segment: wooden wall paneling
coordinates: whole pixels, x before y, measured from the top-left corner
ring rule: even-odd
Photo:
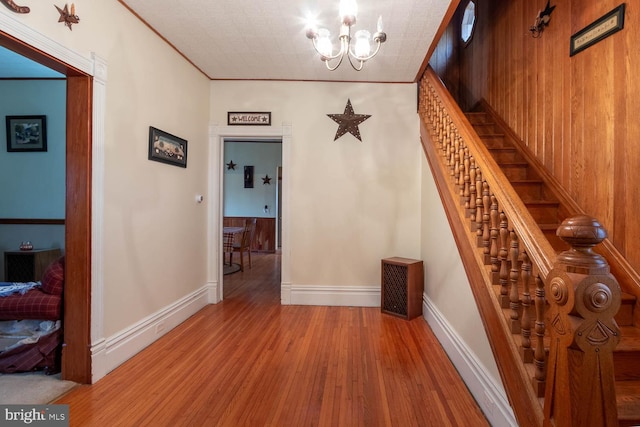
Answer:
[[[252,245],[252,251],[273,253],[276,249],[275,247],[276,243],[275,234],[275,218],[258,217],[256,223],[256,228]],[[223,222],[223,226],[243,227],[245,222],[248,217],[224,217]]]
[[[640,130],[640,121],[637,116],[640,111],[640,83],[636,74],[640,68],[640,55],[631,53],[637,50],[638,37],[636,31],[626,31],[616,34],[625,38],[625,42],[616,44],[617,50],[616,55],[624,59],[626,65],[615,68],[616,117],[620,117],[614,138],[616,142],[614,170],[614,182],[634,183],[633,173],[637,170],[640,157],[640,145],[637,141]],[[640,222],[636,218],[635,208],[640,206],[640,192],[635,185],[616,186],[614,202],[614,225],[610,229],[614,236],[616,245],[626,257],[629,253],[639,250],[636,236],[640,236]],[[636,3],[627,2],[626,11],[634,16],[640,13],[640,6]]]
[[[550,24],[539,39],[533,39],[527,32],[545,1],[516,0],[512,1],[488,0],[478,2],[478,22],[473,41],[466,47],[459,50],[459,64],[448,64],[437,73],[444,76],[457,66],[460,86],[451,90],[465,109],[483,98],[493,107],[583,209],[587,213],[598,218],[607,229],[611,240],[636,270],[640,270],[640,241],[627,236],[640,235],[640,221],[636,221],[632,209],[640,203],[640,189],[631,175],[640,160],[640,124],[636,114],[640,109],[640,79],[635,78],[640,66],[640,32],[636,31],[640,20],[640,3],[626,1],[625,28],[570,58],[569,53],[570,36],[593,22],[621,3],[613,0],[558,0]],[[459,41],[451,37],[443,37],[436,49],[436,55],[451,51]]]

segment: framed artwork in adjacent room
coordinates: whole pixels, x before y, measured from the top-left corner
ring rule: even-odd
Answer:
[[[7,152],[40,152],[47,151],[46,115],[26,115],[24,116],[6,116]]]

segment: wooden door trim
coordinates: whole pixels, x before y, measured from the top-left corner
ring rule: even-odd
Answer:
[[[83,383],[91,383],[92,376],[91,359],[90,321],[91,303],[91,196],[92,110],[92,77],[0,30],[0,45],[64,74],[67,76],[67,107],[66,196],[65,259],[66,263],[64,305],[64,348],[62,358],[62,379]]]

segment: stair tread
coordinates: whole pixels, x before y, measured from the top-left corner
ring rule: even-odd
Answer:
[[[524,199],[522,200],[525,205],[560,205],[559,201],[555,200],[533,200],[535,199],[527,200]]]
[[[490,151],[516,151],[516,148],[514,147],[488,147],[486,148]]]
[[[519,179],[517,180],[511,180],[510,182],[513,184],[532,184],[530,185],[539,184],[543,184],[544,182],[543,180],[539,179]]]
[[[524,167],[529,167],[529,164],[525,161],[514,161],[512,162],[502,162],[499,164],[500,166],[511,167],[521,167],[526,166]]]
[[[640,420],[640,381],[617,381],[615,385],[616,391],[616,396],[618,415],[618,419],[626,421],[631,420]]]

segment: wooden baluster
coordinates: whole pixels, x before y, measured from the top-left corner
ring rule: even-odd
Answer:
[[[546,373],[546,354],[544,342],[545,330],[545,308],[546,304],[545,295],[544,284],[538,275],[536,276],[535,307],[536,314],[535,325],[536,345],[534,355],[534,369],[535,367],[533,382],[534,389],[538,397],[544,397]]]
[[[451,175],[454,179],[452,182],[457,183],[455,168],[456,168],[456,158],[458,154],[458,130],[455,124],[451,123],[451,153],[449,153],[449,161],[451,168]]]
[[[470,162],[470,152],[468,147],[465,147],[464,154],[464,162],[463,181],[464,183],[462,189],[463,195],[462,200],[464,204],[465,209],[468,209],[469,205],[469,201],[470,195],[469,188],[470,174],[469,176]]]
[[[498,240],[499,234],[499,224],[498,203],[495,196],[491,194],[490,219],[490,250],[491,278],[491,283],[496,283],[499,278],[499,274],[500,266],[498,258],[498,252],[499,244]]]
[[[482,183],[483,181],[481,168],[476,165],[476,207],[475,224],[472,224],[471,232],[476,231],[477,235],[477,245],[480,246],[481,244],[482,228],[482,218],[483,214],[482,210],[483,206],[482,201]]]
[[[510,304],[509,306],[511,310],[510,319],[510,329],[512,333],[520,333],[521,326],[520,323],[520,303],[518,282],[520,277],[520,272],[518,268],[519,242],[517,235],[514,231],[510,231],[510,237],[511,241],[510,246],[510,259],[511,267],[509,276],[510,286]]]
[[[507,218],[503,211],[500,214],[500,248],[499,252],[500,270],[499,276],[500,292],[499,303],[502,308],[509,308],[509,295],[508,279],[509,275],[508,258],[508,237],[509,235]]]
[[[465,156],[466,145],[461,138],[459,149],[459,155],[461,164],[460,165],[460,174],[458,178],[458,195],[461,202],[463,204],[464,190],[464,186],[465,164],[464,160]]]
[[[521,346],[521,355],[524,363],[531,363],[533,359],[533,350],[531,344],[531,330],[532,320],[531,305],[530,284],[531,272],[532,266],[528,255],[526,251],[522,251],[522,260],[521,275],[523,292],[522,295],[522,309],[521,332],[522,337]]]
[[[427,113],[428,121],[431,125],[433,123],[434,117],[433,113],[434,111],[434,100],[433,89],[431,85],[429,83],[428,98]]]
[[[445,149],[443,153],[445,160],[445,165],[450,166],[451,141],[450,136],[450,119],[447,115],[444,121],[444,140],[443,144]]]
[[[453,158],[454,167],[453,171],[454,181],[457,185],[459,185],[462,166],[461,165],[462,160],[460,157],[460,138],[458,132],[456,128],[454,135],[454,148],[453,152],[454,160]]]
[[[485,265],[488,265],[490,261],[489,252],[490,254],[490,197],[489,184],[485,181],[483,181],[483,206],[482,229],[482,237],[483,259]]]
[[[440,142],[440,146],[441,154],[445,149],[445,133],[446,115],[446,111],[439,100],[438,106],[439,110],[438,121],[438,141]]]
[[[434,92],[434,95],[432,101],[432,107],[431,105],[432,111],[432,117],[431,119],[432,129],[435,133],[437,118],[438,120],[438,100]]]
[[[469,174],[469,152],[466,146],[462,149],[462,163],[460,166],[461,179],[460,184],[461,184],[458,190],[458,196],[460,196],[460,203],[464,203],[464,194],[465,178],[465,174]]]
[[[549,324],[550,344],[544,405],[545,425],[553,425],[557,427],[582,426],[618,426],[618,420],[613,359],[613,352],[620,339],[620,332],[614,317],[621,305],[621,292],[618,282],[610,272],[607,262],[603,257],[593,251],[593,247],[606,238],[608,234],[596,219],[585,215],[579,215],[563,221],[556,234],[571,246],[570,250],[563,252],[557,256],[557,263],[547,277],[546,292],[549,303]]]
[[[476,196],[477,198],[476,189],[476,170],[475,159],[470,155],[469,186],[469,207],[467,211],[467,216],[469,217],[472,227],[475,221],[476,209]]]

